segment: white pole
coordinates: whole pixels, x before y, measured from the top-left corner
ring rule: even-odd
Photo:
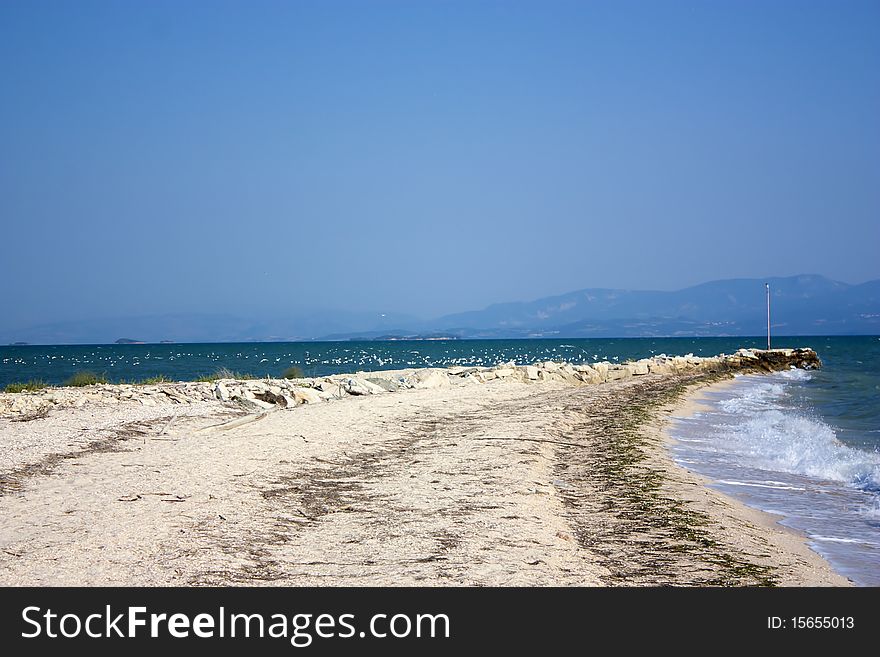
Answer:
[[[770,308],[770,288],[769,283],[765,283],[766,287],[767,301],[767,349],[770,350],[771,348],[771,331]]]

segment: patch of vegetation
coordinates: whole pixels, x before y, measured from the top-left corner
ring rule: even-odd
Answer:
[[[252,380],[257,378],[251,374],[234,372],[225,367],[219,369],[212,374],[201,376],[193,380],[197,382],[213,382],[221,379]]]
[[[174,381],[163,375],[157,375],[159,376],[150,377],[143,380],[134,382],[135,385],[151,385],[165,383],[173,383]]]
[[[78,371],[64,383],[65,386],[74,387],[80,387],[108,382],[104,374],[99,375],[90,371]]]
[[[287,379],[297,379],[306,378],[302,368],[294,365],[285,369],[282,374],[282,378]]]
[[[643,563],[621,560],[616,552],[608,552],[613,581],[657,581],[653,577],[674,562],[663,557],[664,552],[681,555],[709,564],[715,572],[706,579],[696,581],[699,585],[722,586],[776,586],[777,578],[773,568],[750,562],[746,556],[738,555],[719,541],[717,528],[713,529],[713,521],[706,513],[688,507],[687,503],[670,496],[664,488],[666,474],[663,469],[649,463],[647,457],[649,443],[656,439],[649,439],[642,429],[654,420],[658,409],[680,398],[694,381],[709,382],[730,377],[722,372],[682,378],[673,385],[667,384],[656,389],[647,388],[642,391],[621,389],[616,400],[621,406],[598,418],[602,431],[604,448],[592,466],[609,485],[609,502],[603,510],[612,513],[615,520],[610,539],[615,542],[630,542],[636,536],[644,552],[655,556]],[[581,540],[596,540],[595,536]]]
[[[10,393],[31,392],[43,389],[49,386],[48,384],[40,380],[31,380],[26,382],[19,382],[11,383],[5,386],[4,392]]]

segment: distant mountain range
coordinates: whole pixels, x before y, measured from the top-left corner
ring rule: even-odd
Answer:
[[[433,324],[433,329],[479,337],[625,337],[759,335],[766,331],[766,298],[764,282],[770,283],[773,330],[778,334],[799,335],[835,334],[880,334],[880,279],[856,286],[834,281],[818,275],[803,275],[794,277],[762,279],[737,279],[714,281],[672,292],[601,289],[586,289],[524,303],[496,304],[483,310],[442,317]]]
[[[47,344],[109,343],[124,335],[143,342],[195,342],[328,340],[417,338],[641,337],[762,335],[766,330],[765,282],[770,282],[773,329],[777,335],[851,335],[880,334],[880,279],[854,286],[817,275],[804,275],[784,278],[719,280],[671,292],[590,288],[532,301],[495,304],[484,309],[453,314],[426,321],[405,315],[323,311],[306,316],[257,321],[231,316],[184,314],[57,323],[7,333],[4,343],[22,341]]]

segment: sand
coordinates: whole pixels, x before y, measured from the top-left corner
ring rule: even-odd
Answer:
[[[0,585],[443,585],[591,586],[698,585],[847,585],[797,534],[708,486],[704,479],[672,463],[663,429],[669,415],[687,413],[685,392],[715,379],[701,374],[638,377],[600,385],[495,380],[479,386],[454,386],[359,397],[250,415],[228,404],[205,402],[189,406],[137,408],[121,404],[64,408],[28,422],[0,421]]]

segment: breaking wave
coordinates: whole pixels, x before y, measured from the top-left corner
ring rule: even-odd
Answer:
[[[774,381],[762,382],[747,386],[730,398],[720,401],[719,406],[728,416],[728,421],[716,425],[718,445],[725,451],[740,456],[752,466],[760,469],[808,476],[819,479],[845,483],[873,491],[880,491],[880,454],[853,448],[841,443],[833,428],[820,419],[812,417],[803,411],[787,408],[781,403],[785,394],[785,384]],[[793,370],[780,374],[778,378],[801,381],[808,380],[809,373]]]

